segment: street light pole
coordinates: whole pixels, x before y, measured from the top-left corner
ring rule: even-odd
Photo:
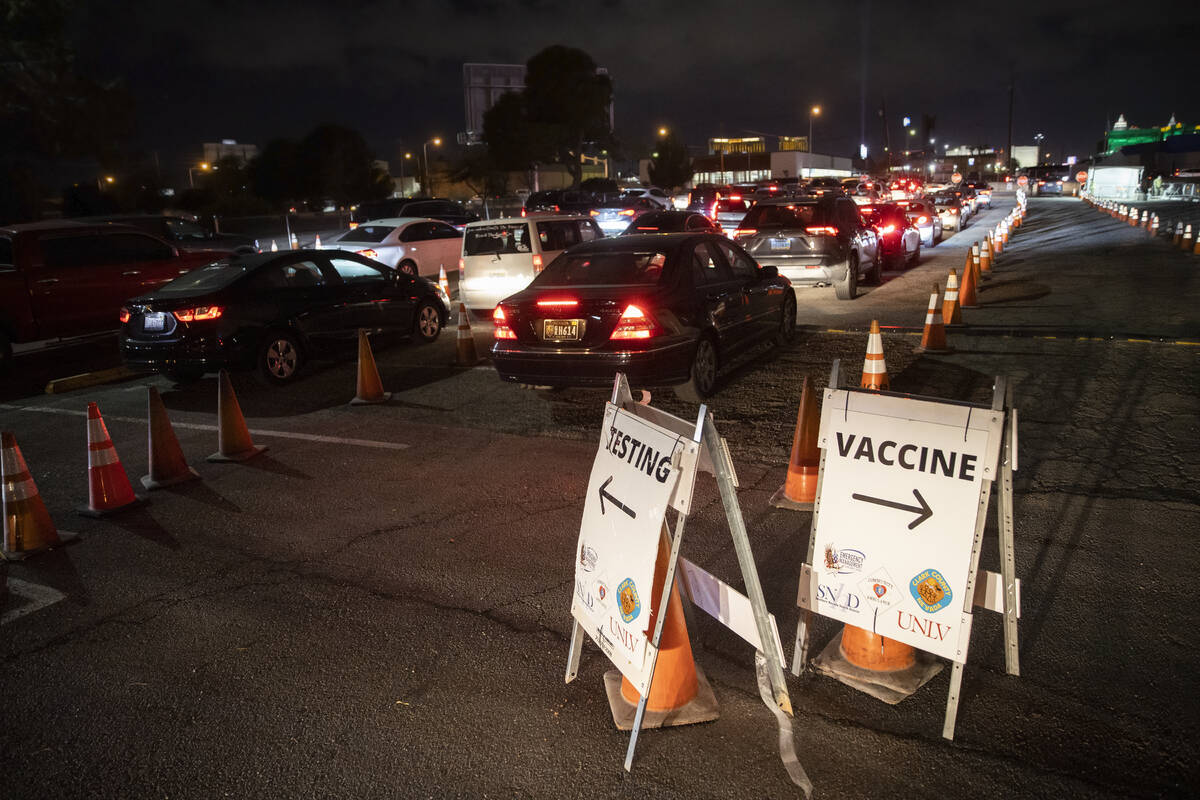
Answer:
[[[814,105],[810,110],[810,120],[808,142],[809,166],[809,177],[812,177],[812,160],[814,156],[813,139],[813,119],[820,114],[821,110],[820,106]]]
[[[430,143],[436,147],[441,145],[442,141],[439,136],[434,138],[423,143],[422,147],[423,151],[423,167],[424,175],[422,185],[422,189],[431,196],[433,195],[430,185],[430,174],[428,162],[428,155],[427,148]]]
[[[400,160],[400,191],[402,196],[404,195],[405,187],[405,164],[406,160],[410,160],[413,155],[409,152],[405,152]]]

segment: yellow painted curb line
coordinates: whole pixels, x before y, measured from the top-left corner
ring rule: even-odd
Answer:
[[[45,389],[45,394],[59,394],[128,379],[138,374],[127,367],[121,366],[52,380],[47,383]]]

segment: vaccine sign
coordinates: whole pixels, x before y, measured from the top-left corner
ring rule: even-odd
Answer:
[[[964,662],[971,620],[965,595],[983,480],[995,480],[1004,414],[968,405],[844,390],[826,390],[818,444],[825,452],[811,581],[800,603],[819,613],[956,661]]]
[[[649,626],[654,573],[661,527],[673,492],[680,479],[680,455],[687,444],[681,436],[631,414],[610,403],[606,407],[600,441],[590,477],[576,554],[572,615],[619,670],[644,695],[649,683],[647,647],[651,633]]]

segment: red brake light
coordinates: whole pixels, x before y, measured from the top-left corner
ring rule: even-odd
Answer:
[[[368,258],[374,259],[378,257],[377,251],[373,249],[364,249],[362,250],[354,251],[358,254]]]
[[[861,206],[859,210],[860,210],[860,214],[872,212],[874,210],[873,207],[868,205],[869,206]]]
[[[532,258],[532,264],[536,275],[543,270],[543,260],[541,254],[534,254]]]
[[[620,216],[624,216],[628,217],[633,216],[636,212],[632,209],[624,209],[618,212]]]
[[[520,214],[521,217],[523,218],[527,217],[527,210],[524,208],[522,208]]]
[[[734,238],[750,236],[757,234],[757,229],[739,228],[734,231]]]
[[[220,318],[223,313],[223,308],[218,306],[201,306],[193,308],[176,310],[172,312],[178,321],[185,322],[212,320]]]
[[[921,215],[916,220],[917,225],[924,225],[929,221],[927,216]]]
[[[728,199],[731,201],[739,201],[742,199],[740,194],[731,194]]]
[[[561,209],[559,205],[555,204],[553,208],[553,209],[555,213],[560,213]]]
[[[593,209],[589,211],[589,215],[593,217],[598,216],[599,214],[598,210]]]
[[[131,313],[128,308],[121,307],[119,315],[119,320],[122,325],[129,322],[131,317]]]
[[[351,230],[356,230],[359,225],[359,223],[354,221],[350,221],[348,225],[350,231]]]
[[[885,235],[893,233],[896,231],[896,226],[893,224],[889,224],[880,229],[880,233]]]
[[[537,306],[545,308],[553,308],[578,307],[578,300],[574,299],[547,299],[537,301]]]
[[[655,326],[643,311],[635,305],[629,305],[623,312],[619,321],[610,338],[614,340],[633,339],[649,339],[655,334]]]
[[[807,233],[815,235],[824,234],[832,235],[836,236],[839,232],[837,226],[809,226],[805,229]]]
[[[499,339],[517,339],[515,333],[507,323],[505,312],[501,306],[496,306],[492,316],[494,327],[494,338]]]

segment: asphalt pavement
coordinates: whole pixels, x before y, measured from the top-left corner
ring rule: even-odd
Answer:
[[[51,397],[12,387],[19,374],[0,388],[0,428],[13,431],[57,527],[80,534],[71,544],[4,566],[0,613],[0,789],[5,797],[799,797],[778,759],[775,722],[758,697],[751,648],[700,614],[694,648],[716,691],[722,717],[713,723],[643,733],[632,774],[620,767],[629,735],[614,730],[601,679],[608,662],[589,642],[577,681],[564,685],[575,544],[606,391],[539,391],[500,382],[489,366],[456,367],[453,329],[431,346],[399,341],[375,352],[390,402],[353,408],[354,364],[322,364],[291,388],[268,388],[241,374],[234,381],[252,436],[269,451],[244,464],[214,464],[216,380],[185,387],[150,377]],[[812,671],[789,680],[797,749],[819,797],[1189,797],[1197,784],[1197,610],[1190,598],[1197,558],[1200,329],[1196,258],[1071,199],[1035,199],[962,328],[950,331],[951,355],[915,354],[929,293],[1012,201],[998,197],[997,208],[853,301],[835,301],[832,289],[798,289],[800,336],[785,352],[764,348],[728,367],[710,404],[739,474],[739,496],[767,601],[792,657],[796,591],[812,518],[767,503],[784,478],[802,377],[824,386],[833,358],[841,359],[844,381],[857,382],[871,319],[880,320],[893,391],[987,403],[997,374],[1013,378],[1020,423],[1014,510],[1017,573],[1022,582],[1021,677],[1005,675],[999,617],[977,611],[955,739],[941,739],[949,669],[899,705],[889,706]],[[146,386],[159,387],[197,481],[153,493],[149,506],[101,521],[73,512],[87,498],[85,405],[98,402],[128,475],[146,474]],[[737,563],[714,483],[702,476],[682,552],[702,567],[738,586]],[[653,405],[692,419],[697,408],[654,389]],[[982,567],[998,570],[994,520],[989,519]],[[818,618],[813,641],[820,648],[840,626]],[[481,353],[489,332],[475,329]]]

